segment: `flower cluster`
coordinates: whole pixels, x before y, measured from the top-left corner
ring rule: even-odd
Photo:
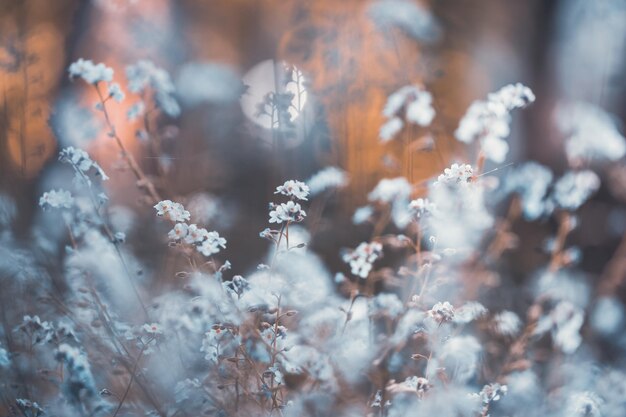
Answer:
[[[174,85],[167,71],[158,67],[152,62],[148,60],[142,60],[126,68],[126,74],[129,84],[129,90],[134,93],[143,94],[149,87],[154,93],[154,97],[159,107],[168,115],[172,117],[177,117],[180,113],[180,106],[174,97],[175,89]],[[143,112],[143,103],[133,110],[132,115]]]
[[[59,152],[59,160],[62,162],[69,163],[73,168],[75,172],[75,179],[79,182],[84,182],[88,185],[92,185],[88,175],[92,170],[103,180],[108,180],[109,178],[102,169],[99,164],[92,160],[88,154],[88,153],[80,149],[71,146],[63,149]]]
[[[45,193],[40,197],[39,204],[43,209],[56,208],[71,208],[74,202],[74,200],[70,192],[65,190],[60,189],[58,190],[51,190]]]
[[[190,213],[186,210],[182,204],[168,200],[162,200],[154,206],[158,216],[161,216],[175,223],[173,229],[168,232],[168,238],[176,242],[181,242],[193,246],[202,254],[207,257],[218,253],[226,247],[226,239],[220,236],[218,232],[214,231],[209,232],[204,228],[199,227],[195,224],[187,224],[186,221],[190,220]]]
[[[275,194],[281,194],[290,198],[290,202],[277,204],[270,203],[269,223],[275,223],[279,224],[283,223],[300,222],[306,217],[306,213],[302,208],[300,204],[295,202],[294,200],[307,200],[309,193],[309,187],[303,182],[293,180],[289,180],[282,185],[277,187]]]
[[[432,95],[420,86],[404,86],[389,96],[387,101],[383,110],[383,114],[387,120],[385,124],[380,128],[379,137],[383,142],[387,142],[394,138],[397,133],[404,127],[404,121],[424,127],[429,126],[435,115],[435,111],[432,105]]]
[[[481,145],[481,149],[487,159],[500,163],[505,160],[509,147],[504,139],[510,134],[510,112],[515,109],[523,107],[535,101],[535,97],[530,88],[518,83],[505,86],[496,92],[489,94],[486,101],[476,101],[472,103],[463,117],[455,133],[456,138],[461,142],[470,143],[479,138]]]
[[[383,247],[381,243],[377,242],[362,242],[357,248],[343,255],[343,261],[349,264],[352,274],[357,276],[363,279],[367,278],[372,268],[373,264],[378,258],[382,256],[382,251]]]
[[[330,166],[319,171],[308,179],[305,183],[309,186],[310,195],[314,196],[319,194],[326,190],[342,188],[346,186],[349,180],[346,172],[339,168]]]
[[[465,186],[470,184],[474,177],[473,169],[471,165],[467,164],[460,164],[454,163],[448,168],[444,169],[444,172],[439,176],[434,184],[437,185],[444,184],[442,185]]]
[[[87,83],[96,85],[100,82],[104,82],[107,83],[108,96],[119,102],[123,101],[125,96],[118,83],[112,83],[114,72],[112,68],[108,67],[102,63],[94,64],[93,61],[81,58],[70,65],[68,71],[71,79],[78,77],[82,78]]]

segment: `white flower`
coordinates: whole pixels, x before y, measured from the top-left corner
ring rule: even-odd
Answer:
[[[409,209],[414,216],[418,218],[425,217],[423,216],[431,215],[435,213],[437,209],[435,204],[431,202],[428,198],[417,198],[419,199],[412,200],[409,204]]]
[[[369,206],[365,206],[357,208],[354,213],[352,217],[352,221],[354,225],[362,224],[369,220],[371,218],[374,213],[374,209],[371,206],[367,205]]]
[[[458,164],[454,163],[450,167],[445,169],[443,174],[440,175],[434,185],[438,185],[442,184],[449,185],[461,185],[461,186],[469,184],[473,177],[473,169],[471,165],[467,164]]]
[[[573,417],[601,417],[602,415],[600,409],[603,403],[602,399],[594,393],[589,391],[577,393],[570,395],[567,404],[567,415]]]
[[[447,322],[451,321],[454,317],[455,313],[454,307],[450,303],[446,301],[447,302],[439,302],[434,305],[428,312],[429,316],[439,323]]]
[[[369,193],[368,198],[369,201],[379,201],[385,203],[392,203],[399,200],[408,200],[412,190],[411,184],[403,176],[391,179],[382,179],[373,190]]]
[[[108,92],[109,96],[113,98],[114,100],[118,102],[122,102],[124,100],[125,96],[119,85],[120,84],[115,83],[108,85]]]
[[[140,101],[135,103],[128,109],[127,114],[127,118],[132,121],[135,120],[143,114],[145,110],[145,105],[143,101]]]
[[[573,211],[579,208],[600,186],[600,180],[594,172],[589,170],[571,171],[567,173],[557,181],[554,187],[552,198],[557,205],[562,208],[568,210]]]
[[[368,242],[362,242],[357,248],[343,255],[343,261],[349,264],[351,268],[351,273],[364,279],[366,279],[372,269],[372,265],[382,254],[382,244],[378,242],[366,243]]]
[[[157,216],[162,216],[173,222],[182,222],[190,220],[190,215],[189,211],[185,210],[182,204],[174,202],[170,200],[162,200],[153,207],[157,210]]]
[[[204,228],[199,228],[196,224],[192,224],[187,227],[187,233],[184,238],[184,242],[188,244],[201,244],[204,240],[208,238],[208,231]]]
[[[43,209],[52,208],[69,208],[73,205],[74,200],[70,192],[65,190],[60,189],[58,190],[51,190],[45,193],[40,197],[39,204]]]
[[[508,387],[505,385],[501,385],[498,383],[491,383],[493,384],[488,384],[483,387],[479,394],[483,405],[488,405],[493,402],[499,401],[508,391]]]
[[[553,178],[552,172],[547,168],[535,162],[531,161],[524,164],[516,168],[506,176],[503,189],[505,193],[516,192],[521,198],[524,217],[529,220],[535,220],[546,212],[547,207],[544,201],[546,196],[547,190]]]
[[[399,316],[404,311],[404,305],[397,295],[392,293],[381,293],[370,299],[369,304],[370,315],[374,316],[385,315],[394,318]]]
[[[470,143],[477,139],[481,140],[481,148],[486,158],[499,163],[504,161],[508,152],[509,146],[504,140],[510,134],[510,112],[514,109],[524,107],[536,99],[530,88],[518,83],[505,86],[495,93],[489,94],[486,101],[476,101],[472,103],[461,120],[454,136],[460,141]]]
[[[402,117],[407,121],[424,127],[430,125],[435,115],[435,111],[432,106],[432,95],[419,86],[404,86],[389,96],[386,104],[383,110],[383,114],[388,120],[380,129],[379,137],[384,142],[391,140],[402,128],[404,124]]]
[[[349,179],[346,172],[336,167],[327,167],[319,171],[315,174],[306,182],[310,191],[310,195],[314,196],[328,189],[341,188],[347,185]]]
[[[404,125],[403,121],[398,117],[393,117],[381,126],[379,133],[379,136],[382,142],[387,142],[394,138],[396,134],[400,132]]]
[[[487,310],[480,302],[471,301],[464,304],[460,307],[455,309],[455,312],[453,320],[455,323],[464,324],[468,323],[479,318],[487,313]]]
[[[590,103],[576,102],[575,103],[563,104],[558,107],[556,113],[556,123],[559,128],[567,136],[565,147],[568,159],[573,163],[577,163],[582,160],[596,159],[613,161],[621,159],[626,153],[626,139],[618,130],[614,116],[606,112],[602,109]]]
[[[155,100],[161,109],[167,114],[172,117],[177,117],[180,113],[180,107],[174,97],[175,88],[169,74],[164,70],[155,66],[153,62],[146,60],[141,60],[135,64],[126,67],[126,75],[129,83],[128,86],[129,90],[134,93],[141,93],[149,87],[154,91]]]
[[[85,60],[81,58],[69,66],[68,70],[70,78],[79,77],[83,78],[87,82],[91,84],[95,84],[101,81],[108,82],[112,81],[114,73],[112,69],[104,65],[103,63],[95,64],[90,60]]]
[[[582,338],[579,332],[584,320],[584,312],[578,307],[568,301],[560,301],[549,315],[543,317],[539,320],[533,334],[540,335],[548,331],[551,331],[553,342],[563,353],[570,354],[574,352],[582,342]]]
[[[309,193],[309,187],[304,183],[300,181],[294,180],[288,180],[282,185],[276,188],[275,194],[281,194],[293,198],[301,200],[306,200]]]
[[[306,212],[301,208],[300,204],[291,201],[273,206],[269,214],[270,216],[269,223],[275,223],[279,224],[283,222],[299,222],[303,220],[306,216]]]
[[[206,239],[198,246],[197,250],[205,256],[210,256],[220,252],[220,248],[226,248],[226,239],[222,238],[216,231],[211,231],[206,234]]]
[[[170,239],[179,241],[186,237],[188,233],[189,226],[185,223],[177,223],[174,227],[169,233],[168,231],[168,238]]]
[[[522,323],[518,315],[511,311],[505,310],[494,316],[494,331],[498,334],[504,336],[514,336],[519,333]]]
[[[142,327],[145,332],[151,335],[154,335],[163,334],[163,330],[161,326],[159,324],[155,323],[147,324],[147,323],[142,326]]]
[[[77,180],[86,181],[88,184],[92,184],[86,174],[93,168],[99,176],[104,180],[108,180],[109,178],[98,164],[90,158],[86,151],[70,146],[61,150],[59,154],[59,161],[71,164],[75,171]]]

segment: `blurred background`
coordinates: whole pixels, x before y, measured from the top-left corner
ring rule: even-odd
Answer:
[[[534,105],[514,117],[510,161],[537,160],[561,174],[567,167],[562,136],[554,126],[553,115],[556,104],[563,100],[584,100],[614,114],[619,126],[626,116],[625,76],[626,4],[623,0],[526,0],[439,0],[435,1],[361,0],[5,0],[0,3],[0,191],[15,199],[17,206],[16,236],[28,236],[41,192],[50,188],[60,147],[72,145],[86,149],[113,179],[105,185],[112,202],[152,215],[138,196],[133,175],[119,167],[119,153],[104,130],[100,114],[94,110],[95,93],[67,77],[67,65],[81,57],[114,67],[116,80],[125,89],[124,67],[146,58],[171,73],[183,111],[179,118],[161,117],[154,121],[153,133],[160,137],[159,150],[139,135],[139,122],[128,121],[124,115],[134,102],[129,95],[123,103],[110,106],[118,134],[166,198],[203,201],[209,223],[229,239],[231,261],[251,268],[268,245],[254,236],[267,225],[267,204],[275,187],[287,179],[306,179],[322,167],[332,165],[347,170],[351,180],[346,192],[326,204],[329,217],[346,221],[328,231],[321,222],[315,242],[318,252],[336,257],[338,247],[351,245],[361,237],[349,230],[352,212],[382,177],[406,176],[413,184],[428,180],[455,161],[474,161],[473,150],[457,142],[452,135],[469,104],[506,84],[519,81],[532,88],[538,99]],[[437,116],[430,132],[436,145],[432,150],[413,149],[406,145],[425,133],[416,128],[404,129],[398,140],[382,145],[377,134],[384,120],[381,112],[388,95],[403,85],[418,83],[433,93]],[[589,256],[582,268],[599,273],[616,248],[625,229],[626,217],[616,192],[603,188],[590,208],[594,222],[576,232],[586,237]],[[274,128],[255,111],[265,94],[284,82],[286,66],[300,78],[293,86],[298,99],[289,133]],[[604,176],[624,178],[625,168],[620,164]]]

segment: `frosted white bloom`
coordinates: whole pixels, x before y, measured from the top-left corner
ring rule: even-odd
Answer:
[[[518,83],[505,86],[495,93],[489,94],[486,101],[476,101],[472,103],[461,120],[454,136],[460,141],[470,143],[477,139],[481,140],[481,148],[486,158],[499,163],[503,162],[510,146],[503,140],[510,134],[510,112],[514,109],[524,107],[536,99],[530,88]]]
[[[571,354],[578,348],[582,341],[582,338],[579,332],[584,320],[584,313],[582,309],[567,301],[560,301],[549,315],[543,317],[539,320],[533,334],[539,335],[551,330],[553,342],[560,350],[567,354]]]
[[[163,330],[162,326],[156,323],[147,324],[149,323],[147,323],[142,326],[143,330],[147,333],[154,336],[161,334],[163,334]]]
[[[600,410],[603,400],[594,393],[589,391],[572,394],[568,399],[566,408],[567,410],[567,415],[573,417],[599,417],[603,416]]]
[[[383,115],[389,120],[381,127],[379,135],[383,142],[389,141],[401,130],[404,125],[402,117],[407,121],[424,127],[430,125],[435,115],[435,111],[432,105],[432,95],[419,86],[404,86],[389,96],[386,104],[383,110]]]
[[[59,161],[71,164],[76,173],[76,178],[81,181],[86,181],[88,185],[91,183],[87,175],[91,169],[95,170],[96,174],[100,176],[104,180],[108,180],[109,178],[98,164],[90,158],[86,151],[70,146],[61,150],[59,154]]]
[[[409,209],[414,216],[420,218],[425,216],[434,214],[436,211],[436,205],[427,198],[417,198],[419,199],[412,200],[409,204]]]
[[[174,97],[175,88],[169,74],[164,70],[158,67],[152,62],[148,60],[140,60],[135,64],[126,67],[126,75],[129,83],[128,86],[129,90],[134,93],[141,93],[150,87],[154,92],[155,99],[160,108],[167,114],[172,117],[177,117],[180,113],[180,107]]]
[[[343,255],[343,261],[349,264],[351,268],[351,273],[364,279],[366,279],[372,269],[372,265],[382,254],[382,244],[378,242],[366,243],[368,242],[362,242],[357,248]]]
[[[428,312],[429,316],[439,323],[447,322],[452,321],[455,315],[455,311],[453,306],[449,302],[439,302],[434,305]]]
[[[280,194],[293,198],[301,200],[307,200],[309,193],[309,187],[304,183],[300,181],[294,180],[288,180],[282,185],[277,187],[274,194]]]
[[[186,237],[188,233],[189,227],[186,223],[178,223],[176,224],[175,224],[174,228],[168,232],[168,237],[169,239],[179,241]]]
[[[488,101],[500,104],[505,107],[509,111],[518,108],[522,108],[535,101],[535,96],[531,89],[520,83],[506,85],[496,92],[488,95]]]
[[[568,159],[573,163],[577,163],[582,160],[599,159],[614,161],[622,158],[626,153],[626,138],[618,131],[615,117],[602,109],[590,103],[580,102],[558,105],[556,113],[556,124],[563,133],[567,135],[565,146]]]
[[[125,99],[125,95],[121,89],[121,88],[118,83],[113,83],[108,86],[108,92],[109,96],[113,98],[116,102],[121,102]]]
[[[570,171],[558,180],[554,187],[552,198],[556,205],[564,209],[572,211],[578,209],[581,205],[585,203],[588,198],[600,188],[600,179],[593,171],[587,170],[582,171]]]
[[[80,77],[87,82],[91,84],[95,84],[102,81],[107,82],[112,82],[114,71],[102,63],[94,64],[91,60],[87,60],[80,58],[69,66],[68,71],[71,78]]]
[[[494,331],[498,334],[504,336],[513,336],[519,333],[522,323],[518,315],[512,311],[504,310],[494,316],[493,321]]]
[[[153,207],[157,210],[157,216],[162,216],[169,220],[173,222],[184,222],[190,220],[190,215],[189,211],[185,210],[183,205],[179,203],[173,202],[170,200],[162,200]]]
[[[439,175],[434,185],[438,185],[442,184],[449,185],[465,185],[469,184],[473,177],[473,169],[471,165],[467,164],[458,164],[456,163],[445,169],[444,170],[443,174]]]
[[[516,192],[521,198],[522,206],[524,217],[529,220],[536,219],[546,212],[546,208],[545,199],[547,190],[553,178],[552,172],[547,168],[535,162],[531,161],[517,167],[508,174],[504,183],[503,189],[505,193]]]
[[[187,227],[187,233],[183,241],[188,244],[199,244],[203,242],[208,236],[208,231],[204,228],[199,227],[195,224],[192,224]]]
[[[314,196],[328,189],[341,188],[347,185],[349,180],[347,173],[343,170],[333,166],[327,167],[319,171],[306,181],[309,188],[310,195]]]
[[[273,209],[269,213],[270,216],[269,223],[275,223],[279,224],[285,222],[299,222],[303,220],[306,216],[306,212],[301,208],[300,204],[296,203],[293,201],[289,201],[286,203],[282,203],[279,205],[272,205],[269,207]]]
[[[198,247],[198,251],[205,256],[210,256],[213,254],[219,253],[221,249],[226,247],[226,239],[222,238],[218,233],[219,232],[212,231],[207,233],[206,238]]]
[[[74,200],[70,192],[65,190],[60,189],[58,190],[51,190],[45,193],[40,197],[39,204],[44,210],[48,208],[70,208],[74,202]]]

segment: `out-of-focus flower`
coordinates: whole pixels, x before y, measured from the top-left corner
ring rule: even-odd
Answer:
[[[391,205],[391,217],[395,225],[399,228],[403,228],[411,221],[411,214],[408,208],[410,196],[413,188],[406,178],[401,177],[395,178],[387,178],[380,180],[376,186],[368,195],[369,202],[378,202]]]
[[[49,208],[71,208],[74,202],[74,199],[69,191],[60,189],[56,190],[51,190],[45,193],[41,196],[39,201],[39,205],[45,210]]]
[[[441,30],[436,20],[431,12],[418,3],[404,0],[380,0],[371,3],[367,9],[367,13],[371,18],[381,29],[386,31],[394,27],[401,29],[410,36],[418,40],[427,42],[434,41],[440,37]]]
[[[514,336],[519,333],[522,323],[518,315],[511,311],[505,310],[498,313],[493,317],[493,330],[498,334],[504,336]]]
[[[535,162],[531,161],[524,164],[516,168],[508,174],[504,182],[503,190],[505,193],[516,192],[521,198],[522,206],[524,217],[528,220],[535,220],[544,214],[547,209],[545,199],[548,188],[553,178],[552,172],[547,168]]]
[[[599,189],[600,185],[600,179],[593,171],[587,170],[581,171],[570,171],[567,173],[556,182],[552,195],[552,199],[558,207],[571,211],[577,210],[580,206],[586,202],[589,197]]]
[[[565,144],[566,153],[569,160],[572,164],[577,164],[582,161],[596,159],[613,161],[621,159],[626,153],[626,140],[617,128],[615,118],[604,110],[592,104],[583,102],[574,102],[558,106],[556,113],[556,124],[567,137]]]
[[[319,194],[326,190],[331,189],[341,188],[346,186],[349,180],[347,173],[339,168],[330,166],[332,167],[327,167],[319,171],[308,179],[306,182],[309,188],[310,194],[314,196]]]
[[[540,335],[548,331],[552,334],[553,343],[564,353],[569,354],[573,353],[581,344],[582,338],[579,332],[584,320],[584,312],[573,304],[567,301],[560,301],[549,315],[543,317],[539,320],[533,334]]]
[[[419,219],[425,216],[431,215],[436,212],[437,208],[435,204],[431,202],[428,198],[417,198],[419,199],[412,200],[409,205],[409,209],[414,216]]]
[[[69,66],[68,71],[71,78],[80,77],[88,83],[95,84],[102,81],[107,82],[112,82],[114,71],[102,63],[94,64],[91,60],[87,60],[80,58]]]
[[[455,136],[460,142],[471,143],[478,138],[481,142],[481,148],[486,158],[498,163],[505,161],[509,147],[504,139],[510,134],[510,112],[514,109],[523,107],[535,101],[535,96],[529,88],[519,83],[505,86],[496,92],[489,94],[486,101],[476,101],[472,103],[461,120],[459,126],[455,132]]]
[[[435,115],[435,111],[432,105],[432,95],[420,86],[404,86],[389,96],[386,104],[383,110],[383,114],[388,120],[380,129],[379,137],[384,143],[390,140],[403,128],[404,124],[402,117],[408,122],[416,124],[424,127],[430,125]]]
[[[597,394],[589,391],[574,393],[568,399],[566,407],[568,416],[577,417],[602,417],[601,408],[603,401]]]
[[[121,89],[121,88],[118,83],[113,83],[108,86],[108,92],[109,96],[113,98],[116,102],[121,102],[125,99],[125,95]]]
[[[148,60],[141,60],[134,64],[126,67],[126,74],[128,81],[128,87],[131,92],[141,94],[149,88],[153,90],[156,102],[161,110],[171,117],[177,117],[180,113],[180,107],[174,97],[175,88],[169,74],[163,69],[158,67],[152,62]]]

